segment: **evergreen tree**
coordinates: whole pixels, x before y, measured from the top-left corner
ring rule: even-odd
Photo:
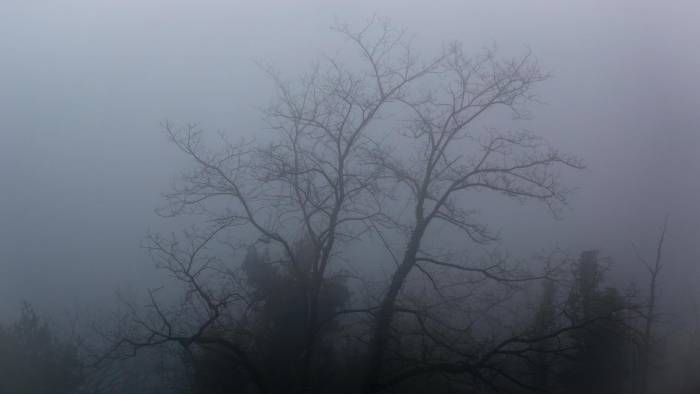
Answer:
[[[273,261],[267,253],[261,253],[252,245],[247,251],[242,267],[253,294],[255,308],[251,325],[247,329],[253,336],[251,346],[256,352],[274,392],[282,392],[298,384],[299,373],[298,368],[305,347],[306,319],[306,280],[310,277],[309,266],[302,264],[302,272],[292,271],[290,261]],[[194,355],[194,384],[196,393],[225,393],[236,387],[242,387],[246,375],[237,369],[236,363],[222,354],[210,351],[203,351]],[[331,323],[318,327],[318,348],[314,372],[319,375],[317,381],[330,383],[336,374],[343,373],[336,367],[339,361],[335,355],[337,351],[329,340],[336,326]],[[335,312],[346,304],[351,296],[341,276],[330,276],[322,285],[319,309],[321,322],[328,321]],[[314,252],[312,246],[301,240],[295,247],[300,257]],[[217,335],[231,335],[225,328]]]
[[[29,305],[25,304],[22,308],[20,317],[17,322],[8,327],[0,327],[0,394],[71,394],[76,392],[82,383],[83,379],[81,362],[75,347],[58,339],[51,331],[47,323],[40,318]]]
[[[567,393],[586,394],[622,393],[625,389],[626,380],[629,376],[627,357],[628,357],[629,333],[624,323],[623,311],[626,304],[618,290],[611,287],[603,288],[603,273],[597,251],[585,251],[581,255],[574,272],[574,283],[567,302],[567,313],[575,325],[583,325],[583,329],[574,331],[571,336],[572,344],[577,350],[562,372],[562,381]]]

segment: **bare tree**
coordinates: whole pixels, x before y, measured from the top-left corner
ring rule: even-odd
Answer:
[[[456,42],[445,47],[438,55],[425,61],[415,54],[404,33],[375,18],[357,32],[342,24],[335,28],[357,51],[360,62],[328,58],[292,84],[272,69],[265,68],[277,87],[277,101],[265,114],[274,136],[268,144],[223,141],[217,150],[206,146],[202,131],[193,125],[178,127],[166,122],[165,129],[172,142],[196,164],[167,197],[166,215],[205,214],[211,229],[186,232],[184,239],[151,237],[146,247],[159,265],[187,286],[186,295],[178,310],[165,310],[151,291],[150,318],[134,319],[139,329],[118,344],[139,347],[175,342],[189,349],[191,344],[222,349],[246,371],[260,392],[268,391],[263,373],[250,356],[243,334],[225,339],[208,335],[230,318],[241,328],[253,301],[243,292],[235,271],[209,254],[212,240],[238,236],[239,243],[264,243],[274,250],[298,283],[305,302],[306,339],[300,362],[298,392],[318,391],[313,374],[313,362],[317,352],[319,327],[328,323],[319,317],[319,298],[325,282],[349,244],[366,241],[369,234],[379,236],[395,266],[377,304],[341,312],[336,317],[364,313],[369,319],[367,367],[363,384],[365,392],[377,391],[418,375],[470,373],[489,385],[485,372],[516,381],[489,363],[499,356],[529,352],[538,339],[515,334],[481,352],[477,362],[470,361],[458,335],[431,335],[430,315],[406,306],[407,280],[417,270],[443,298],[441,304],[458,308],[460,296],[448,289],[494,284],[506,292],[484,304],[485,311],[499,306],[518,284],[544,277],[547,273],[535,275],[513,266],[501,256],[492,255],[481,264],[466,261],[463,249],[448,253],[430,248],[424,240],[439,226],[450,226],[470,242],[483,245],[498,238],[475,218],[476,212],[465,197],[470,192],[500,193],[512,199],[544,202],[554,214],[565,201],[568,191],[560,182],[560,168],[583,168],[576,158],[559,153],[533,134],[522,132],[481,131],[476,122],[500,108],[519,118],[528,116],[525,105],[533,99],[531,88],[547,78],[530,54],[504,61],[489,49],[470,58]],[[415,318],[424,341],[450,357],[425,358],[393,371],[388,358],[398,313]],[[303,238],[313,249],[301,256],[293,245]],[[544,335],[547,339],[574,328],[570,327]],[[389,239],[400,240],[401,246],[395,249]],[[183,323],[177,319],[185,316],[198,317]]]
[[[644,306],[643,321],[644,326],[641,334],[642,348],[642,358],[641,362],[642,370],[642,392],[649,392],[649,376],[651,373],[651,359],[655,337],[653,330],[658,321],[657,303],[658,283],[659,276],[664,266],[662,259],[662,250],[667,230],[668,218],[668,214],[664,221],[656,246],[655,258],[652,264],[646,259],[634,248],[636,254],[638,259],[645,267],[649,275],[648,299]]]
[[[453,261],[444,261],[430,256],[423,248],[423,240],[437,221],[449,225],[475,243],[485,243],[496,239],[484,226],[474,220],[473,207],[465,207],[460,196],[472,191],[498,192],[520,200],[530,199],[544,202],[554,210],[557,204],[566,202],[566,189],[561,186],[555,167],[559,166],[581,168],[580,162],[547,147],[536,136],[526,133],[500,133],[493,131],[484,136],[477,133],[472,126],[485,114],[500,107],[508,109],[516,116],[527,116],[522,105],[531,99],[530,87],[546,78],[528,54],[518,59],[500,62],[490,50],[474,58],[466,57],[459,45],[454,44],[448,48],[437,71],[429,75],[425,88],[400,97],[400,102],[410,110],[411,116],[400,133],[415,153],[407,158],[402,158],[389,148],[378,146],[373,153],[374,163],[385,170],[386,177],[403,188],[410,201],[412,215],[403,225],[406,237],[397,265],[380,305],[373,332],[365,391],[371,392],[381,373],[398,297],[411,271],[421,264],[471,271],[478,270]],[[364,35],[345,31],[362,48]],[[481,273],[497,280],[506,280],[481,268]],[[472,151],[465,149],[465,141],[475,147]],[[391,142],[396,144],[397,136]]]

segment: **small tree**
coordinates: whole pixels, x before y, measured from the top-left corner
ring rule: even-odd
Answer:
[[[0,393],[49,394],[47,393],[68,394],[76,393],[83,382],[83,366],[76,347],[68,342],[62,341],[52,332],[47,323],[40,318],[28,304],[24,304],[18,321],[9,327],[0,327]]]
[[[649,378],[652,373],[652,356],[657,338],[655,337],[654,330],[655,326],[658,322],[657,302],[659,281],[659,276],[664,266],[662,259],[663,246],[667,230],[668,216],[666,216],[656,245],[655,261],[651,263],[647,260],[638,252],[636,248],[634,249],[638,259],[645,267],[649,273],[648,297],[643,309],[643,329],[641,335],[641,341],[642,345],[641,354],[641,392],[646,394],[649,390]]]
[[[628,386],[630,373],[629,362],[631,335],[626,319],[625,311],[629,309],[629,304],[615,287],[603,287],[603,268],[600,262],[597,251],[585,251],[581,255],[574,272],[574,282],[567,301],[567,316],[573,323],[592,322],[584,329],[572,332],[570,337],[576,352],[569,358],[570,362],[561,374],[563,385],[567,392],[584,394],[603,393],[624,393]]]
[[[300,284],[290,270],[291,266],[287,260],[273,264],[268,254],[259,254],[256,248],[249,247],[242,267],[253,292],[256,306],[252,332],[254,336],[255,345],[265,369],[271,373],[268,378],[274,386],[272,391],[281,391],[299,384],[298,379],[301,375],[298,367],[299,355],[305,351],[306,320],[299,312],[305,309],[305,302]],[[338,365],[333,356],[335,350],[331,340],[335,326],[332,317],[347,304],[350,295],[342,275],[325,277],[319,296],[318,313],[320,321],[329,323],[317,327],[316,338],[319,353],[312,366],[312,378],[319,382],[329,379]],[[300,259],[302,269],[307,270],[311,267],[305,264],[313,250],[312,245],[302,240],[294,248]]]

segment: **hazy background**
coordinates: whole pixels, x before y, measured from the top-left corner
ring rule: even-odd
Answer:
[[[160,121],[197,122],[210,131],[224,130],[232,135],[254,135],[263,129],[258,109],[271,101],[273,89],[255,61],[270,62],[289,77],[306,69],[317,55],[334,52],[339,38],[328,29],[336,19],[358,26],[373,14],[391,18],[396,25],[405,27],[427,55],[449,40],[461,40],[469,51],[496,43],[503,55],[517,55],[530,48],[544,69],[554,75],[536,91],[545,104],[531,106],[535,118],[521,125],[548,138],[553,144],[584,159],[588,168],[567,178],[566,185],[578,188],[562,221],[552,220],[541,207],[484,206],[484,220],[502,232],[504,248],[525,255],[558,246],[576,253],[585,248],[597,248],[617,261],[614,277],[626,284],[639,273],[630,244],[650,256],[665,213],[671,213],[666,250],[669,270],[663,272],[662,298],[690,301],[700,294],[700,69],[700,4],[694,1],[398,1],[207,1],[1,0],[0,5],[0,317],[13,313],[21,300],[28,300],[42,309],[71,309],[110,300],[117,288],[141,289],[159,280],[139,245],[148,229],[168,229],[168,223],[153,213],[170,182],[187,163],[163,137]]]

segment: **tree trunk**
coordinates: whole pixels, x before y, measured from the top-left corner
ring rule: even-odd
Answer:
[[[377,392],[377,381],[381,371],[385,352],[389,341],[391,325],[393,319],[395,303],[399,293],[409,273],[415,265],[417,255],[424,230],[424,226],[417,226],[414,230],[405,251],[404,256],[400,265],[392,277],[391,283],[389,288],[383,299],[378,312],[375,318],[375,323],[369,351],[369,358],[367,366],[367,371],[363,385],[363,390],[366,394]]]

